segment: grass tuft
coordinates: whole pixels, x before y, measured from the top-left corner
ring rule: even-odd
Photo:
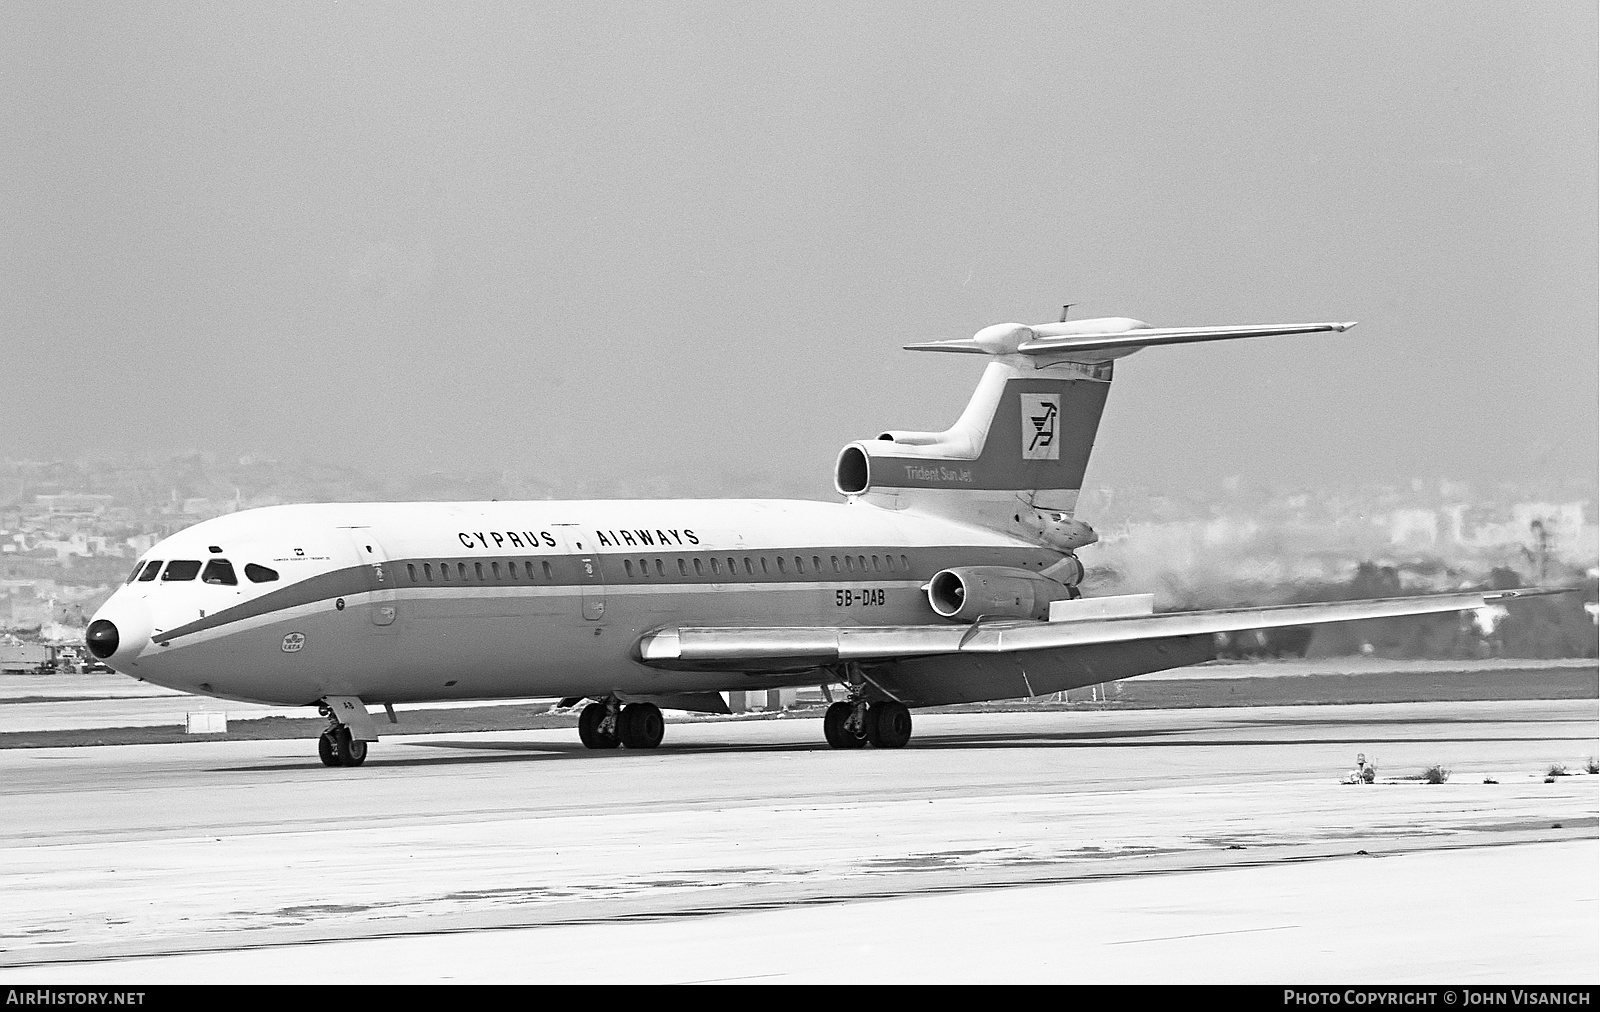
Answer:
[[[1440,784],[1446,782],[1451,772],[1438,763],[1425,769],[1421,775],[1421,779],[1425,782],[1431,784]]]

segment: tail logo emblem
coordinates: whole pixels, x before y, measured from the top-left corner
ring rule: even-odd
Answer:
[[[1059,460],[1058,428],[1059,422],[1060,394],[1021,394],[1022,438],[1021,456],[1025,460]]]

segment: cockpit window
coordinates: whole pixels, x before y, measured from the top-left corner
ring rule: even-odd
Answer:
[[[174,560],[168,564],[162,578],[162,582],[183,581],[190,581],[195,579],[201,568],[201,562],[196,560]]]
[[[238,583],[233,567],[227,559],[212,559],[207,563],[201,578],[204,583],[233,586]]]
[[[140,560],[133,568],[126,580],[124,584],[132,584],[144,567],[145,563]]]
[[[152,560],[144,564],[144,569],[142,573],[137,579],[141,582],[147,582],[155,580],[161,568],[162,564],[162,560]]]
[[[253,563],[247,563],[244,568],[245,575],[253,583],[273,582],[280,578],[278,572],[270,568]]]

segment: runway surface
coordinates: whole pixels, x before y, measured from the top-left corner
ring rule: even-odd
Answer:
[[[907,750],[830,751],[816,719],[674,723],[658,752],[586,752],[568,729],[386,738],[359,770],[321,768],[311,740],[0,750],[0,982],[796,981],[941,981],[1600,982],[1600,776],[1576,775],[1543,782],[1552,763],[1576,770],[1599,751],[1595,700],[923,715]],[[1359,750],[1378,761],[1380,784],[1338,783]],[[1442,786],[1402,779],[1438,762],[1453,771]]]

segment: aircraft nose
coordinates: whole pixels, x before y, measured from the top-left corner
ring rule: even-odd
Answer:
[[[89,651],[100,660],[106,660],[116,653],[119,643],[119,633],[116,625],[108,619],[97,619],[88,626],[86,640]]]
[[[95,614],[86,631],[86,646],[93,656],[119,671],[137,659],[149,641],[151,630],[151,621],[145,602],[118,594],[114,596]]]

